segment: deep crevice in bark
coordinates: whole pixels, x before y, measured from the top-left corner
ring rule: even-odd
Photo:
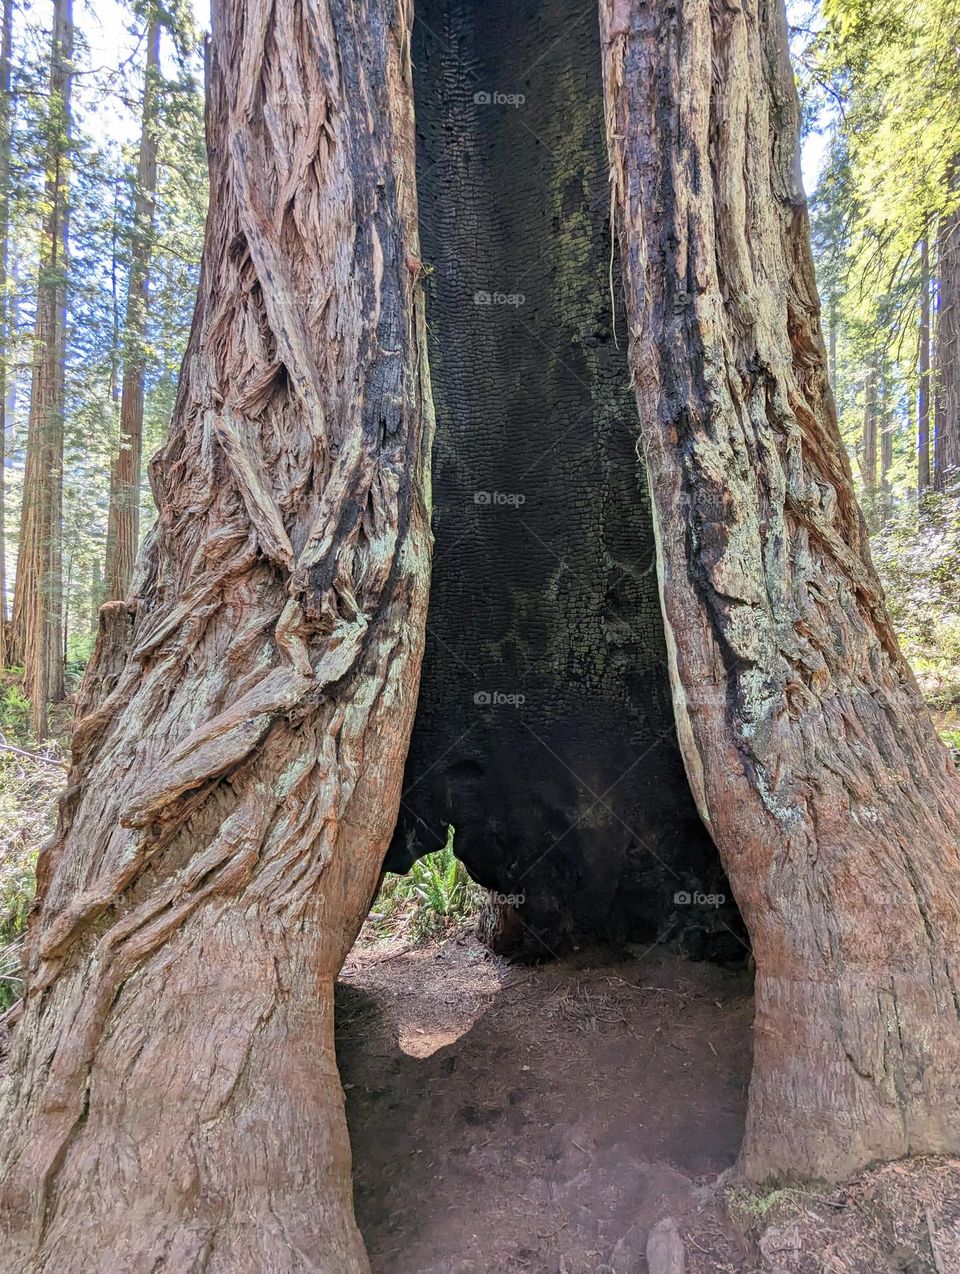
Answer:
[[[610,206],[597,13],[566,0],[506,4],[484,0],[427,0],[418,6],[413,45],[418,141],[418,189],[437,429],[433,466],[435,552],[427,649],[400,820],[387,866],[402,870],[417,856],[443,846],[449,821],[456,827],[456,851],[482,885],[523,900],[518,908],[528,945],[544,954],[580,937],[676,941],[691,955],[735,960],[745,955],[744,933],[714,847],[697,814],[677,744],[658,591],[652,516],[638,446],[639,420],[628,368],[622,290],[610,232]],[[727,898],[720,907],[681,901],[700,894]]]

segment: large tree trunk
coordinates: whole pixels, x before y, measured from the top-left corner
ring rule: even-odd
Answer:
[[[631,327],[630,352],[659,535],[661,588],[671,653],[675,709],[691,787],[719,848],[751,936],[756,963],[755,1058],[741,1166],[751,1177],[842,1176],[879,1157],[960,1149],[960,786],[899,651],[871,561],[829,389],[798,162],[797,113],[782,5],[715,6],[703,0],[651,7],[634,0],[604,0],[602,11],[608,131]]]
[[[112,464],[105,563],[106,600],[123,600],[129,592],[139,539],[145,364],[144,346],[149,295],[150,265],[153,243],[157,173],[159,83],[160,21],[156,11],[152,11],[147,25],[143,99],[131,245],[131,256],[122,344],[123,370],[120,409],[120,432],[118,448]]]
[[[352,1214],[350,1159],[333,1047],[332,984],[373,896],[395,815],[417,688],[428,582],[429,389],[419,294],[408,4],[326,0],[224,0],[214,7],[209,99],[211,198],[198,304],[170,438],[151,471],[160,517],[143,553],[130,603],[108,603],[78,706],[72,775],[56,840],[40,859],[37,912],[28,936],[25,1001],[4,1096],[7,1126],[0,1170],[5,1227],[3,1269],[32,1271],[305,1270],[350,1274],[367,1266]]]
[[[47,122],[45,193],[37,289],[33,368],[12,625],[11,658],[24,664],[26,685],[31,701],[31,725],[37,738],[46,734],[48,704],[63,698],[62,609],[62,482],[64,431],[66,302],[67,286],[69,166],[73,40],[72,0],[54,0]]]

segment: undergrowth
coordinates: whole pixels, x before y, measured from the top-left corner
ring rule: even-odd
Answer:
[[[377,938],[408,938],[419,945],[435,939],[477,915],[485,893],[469,876],[462,863],[455,857],[453,848],[454,830],[451,825],[444,848],[417,860],[406,875],[387,873],[369,917],[369,922]]]
[[[903,649],[931,709],[939,716],[942,733],[953,748],[960,742],[960,478],[945,491],[927,493],[919,509],[914,503],[904,505],[871,543],[874,560],[884,586],[888,607]]]
[[[0,1013],[14,1003],[20,994],[20,949],[33,894],[38,849],[54,830],[57,798],[64,784],[63,741],[54,737],[39,749],[28,734],[29,702],[23,693],[18,668],[0,673],[0,847],[0,981]]]

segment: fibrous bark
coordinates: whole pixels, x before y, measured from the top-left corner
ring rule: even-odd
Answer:
[[[423,0],[414,32],[421,231],[427,275],[431,370],[438,417],[433,473],[436,549],[424,670],[398,828],[388,865],[403,870],[415,855],[442,847],[452,822],[456,851],[479,882],[509,899],[516,933],[540,956],[586,936],[653,941],[666,935],[694,953],[744,957],[734,905],[694,907],[675,898],[730,895],[686,785],[672,717],[650,511],[637,446],[639,428],[625,352],[626,324],[611,236],[597,13],[571,0],[524,0],[508,5],[465,0]]]
[[[724,861],[752,940],[756,966],[755,1058],[741,1168],[752,1177],[845,1176],[873,1159],[960,1147],[960,786],[898,648],[873,568],[829,389],[798,162],[798,115],[781,3],[716,6],[702,0],[646,7],[637,0],[602,0],[608,135],[627,293],[631,358],[660,547],[660,574],[679,732],[691,786]]]
[[[65,351],[69,206],[69,162],[73,41],[72,0],[54,0],[49,81],[49,98],[46,125],[44,215],[41,229],[31,389],[10,648],[10,660],[24,664],[26,687],[31,700],[31,725],[37,739],[46,734],[48,704],[63,697],[62,570],[62,479],[64,439]]]
[[[142,462],[146,324],[149,296],[151,255],[153,248],[157,171],[160,35],[160,20],[154,11],[147,24],[143,104],[134,201],[131,255],[122,343],[123,371],[120,404],[120,437],[111,472],[105,568],[105,600],[123,600],[129,592],[139,539],[140,485]]]
[[[352,1215],[350,1161],[332,1042],[332,983],[370,902],[394,820],[417,687],[428,579],[429,390],[419,301],[409,50],[410,6],[333,0],[224,0],[214,6],[208,113],[211,197],[198,303],[169,440],[150,470],[160,517],[146,544],[130,602],[105,606],[97,648],[79,698],[71,777],[57,837],[39,861],[37,911],[27,939],[25,1002],[4,1093],[6,1132],[2,1153],[3,1269],[16,1271],[309,1270],[349,1274],[367,1267]]]

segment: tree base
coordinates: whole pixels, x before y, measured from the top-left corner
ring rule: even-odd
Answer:
[[[815,1179],[843,1182],[873,1162],[918,1154],[960,1153],[960,1017],[955,984],[946,971],[920,973],[868,970],[825,981],[760,976],[756,980],[755,1055],[745,1136],[737,1173],[755,1182]]]

